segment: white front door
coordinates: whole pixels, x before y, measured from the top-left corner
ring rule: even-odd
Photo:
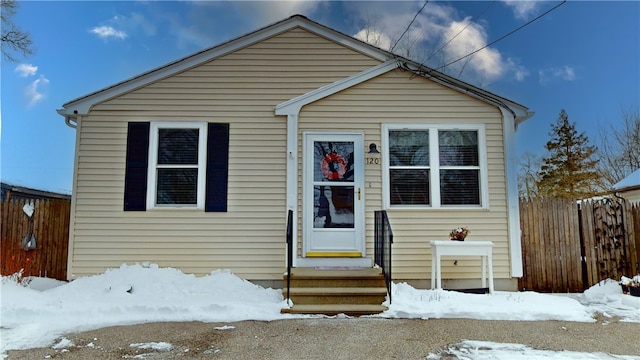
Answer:
[[[363,135],[351,133],[305,133],[304,138],[303,181],[303,256],[309,258],[361,258],[365,256],[364,217],[364,160]]]

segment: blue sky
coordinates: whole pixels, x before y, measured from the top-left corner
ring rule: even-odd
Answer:
[[[22,1],[12,21],[31,34],[36,54],[13,63],[1,60],[1,179],[9,183],[48,190],[70,192],[72,184],[75,133],[56,112],[66,102],[295,14],[301,14],[344,33],[365,39],[366,33],[382,47],[391,46],[415,16],[424,1],[308,1],[283,2],[213,1],[126,1],[94,2]],[[561,109],[565,108],[571,120],[597,144],[600,130],[621,123],[623,111],[639,109],[640,100],[640,1],[568,1],[547,15],[464,61],[451,65],[443,70],[464,80],[529,107],[536,115],[519,128],[516,141],[518,155],[528,151],[542,156],[549,132]],[[495,40],[561,2],[491,1],[430,1],[397,46],[398,51],[407,50],[407,41],[416,44],[409,49],[419,60],[437,68]],[[453,41],[442,47],[453,36]]]

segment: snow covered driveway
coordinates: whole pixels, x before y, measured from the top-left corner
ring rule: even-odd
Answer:
[[[615,322],[519,321],[504,321],[465,319],[429,319],[337,318],[308,318],[265,322],[257,321],[243,321],[231,323],[180,322],[176,323],[153,323],[105,328],[66,336],[62,345],[56,349],[51,347],[9,352],[9,359],[44,359],[48,358],[79,359],[235,359],[432,359],[596,359],[600,360],[629,359],[640,360],[640,350],[639,338],[640,328],[637,323]],[[464,340],[475,340],[477,344]]]

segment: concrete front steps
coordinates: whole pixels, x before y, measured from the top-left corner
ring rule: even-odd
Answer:
[[[290,297],[294,305],[288,309],[282,309],[281,313],[302,314],[319,314],[332,315],[343,314],[354,316],[377,314],[388,309],[381,304],[386,300],[387,291],[384,279],[380,269],[370,268],[291,268],[291,280]],[[288,275],[284,275],[284,282],[283,297],[288,298],[286,286]]]

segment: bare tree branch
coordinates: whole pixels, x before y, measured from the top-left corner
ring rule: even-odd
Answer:
[[[4,58],[9,61],[14,62],[18,60],[13,54],[19,51],[24,57],[33,54],[32,43],[29,33],[21,31],[13,22],[11,18],[16,12],[18,5],[15,0],[1,0],[1,20],[2,30],[0,35],[1,43],[1,51]]]
[[[634,110],[623,110],[621,115],[622,119],[621,125],[615,126],[615,122],[610,125],[609,129],[600,130],[600,139],[599,170],[608,188],[615,184],[634,171],[640,168],[640,112],[638,108]]]
[[[539,192],[537,184],[539,180],[539,173],[542,163],[541,158],[532,152],[525,152],[518,161],[518,184],[519,196],[522,198],[532,199],[537,197]]]

